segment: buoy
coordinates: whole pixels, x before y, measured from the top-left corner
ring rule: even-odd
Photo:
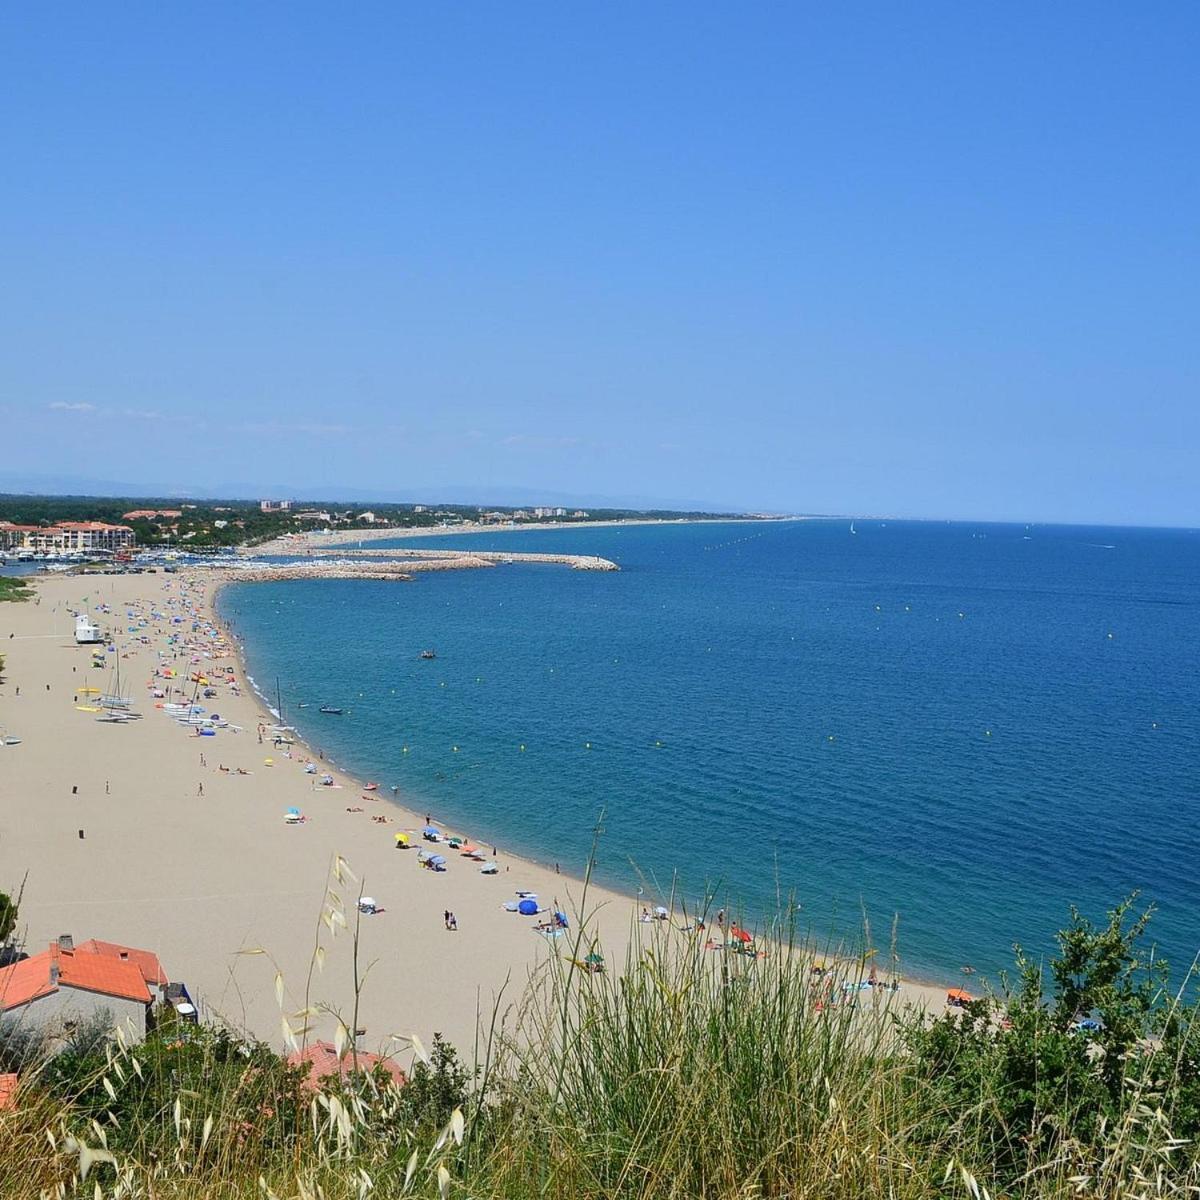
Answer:
[[[657,747],[661,748],[662,744],[661,740],[656,740],[656,744],[655,742],[656,747]]]
[[[407,754],[409,753],[409,748],[410,747],[404,746],[402,750],[402,753]]]
[[[990,729],[985,731],[985,736],[990,737],[988,738],[992,737],[992,732]]]
[[[590,750],[592,746],[590,742],[586,742],[584,747]]]
[[[1111,631],[1107,634],[1107,638],[1111,641],[1114,637],[1114,635]]]
[[[827,735],[827,741],[832,742],[836,739],[835,738],[834,735]]]
[[[965,613],[960,611],[957,616],[961,619],[965,619]]]
[[[460,748],[456,745],[455,744],[452,748],[453,752],[457,753],[459,749]]]
[[[525,752],[526,748],[525,744],[520,744],[519,748],[521,752]]]

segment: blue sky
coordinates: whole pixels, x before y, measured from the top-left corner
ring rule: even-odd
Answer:
[[[427,498],[452,488],[696,501],[756,509],[1200,525],[1200,174],[1197,125],[1200,10],[1192,3],[1026,5],[566,4],[144,5],[8,7],[0,27],[0,419],[6,432],[1,475],[63,475],[215,489],[236,484],[372,489]]]

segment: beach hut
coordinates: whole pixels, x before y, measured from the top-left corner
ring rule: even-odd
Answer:
[[[538,905],[536,900],[527,898],[520,900],[517,906],[517,911],[522,915],[536,915],[538,911]]]
[[[962,1007],[964,1004],[972,1002],[974,998],[972,994],[965,990],[960,988],[952,988],[947,990],[947,995],[946,1004],[952,1007]]]

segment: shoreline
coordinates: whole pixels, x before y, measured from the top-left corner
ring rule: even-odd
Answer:
[[[359,530],[344,529],[299,533],[290,537],[277,537],[251,547],[241,545],[235,549],[238,554],[250,557],[267,554],[289,553],[298,546],[307,549],[342,546],[364,541],[384,541],[428,537],[449,537],[499,533],[514,533],[536,531],[571,531],[583,528],[619,528],[645,526],[720,524],[772,524],[812,519],[798,516],[773,517],[734,516],[730,517],[624,519],[516,524],[470,522],[447,528],[435,526],[378,529],[372,526]]]
[[[212,592],[210,603],[213,618],[236,647],[237,657],[245,679],[252,681],[247,657],[246,640],[232,628],[219,612],[218,595],[232,585],[256,582],[225,573]],[[936,974],[937,968],[918,969],[914,972],[903,969],[901,977],[906,988],[944,993],[948,988],[963,987],[966,977],[948,967],[943,975]],[[665,897],[625,896],[610,885],[592,882],[591,887],[603,890],[606,894],[623,899],[634,906],[662,902]],[[552,857],[543,857],[540,852],[527,850],[515,857],[545,870],[553,871],[556,865]],[[354,772],[360,773],[352,776],[360,786],[369,781],[370,767],[340,766],[339,770],[349,776]],[[275,712],[270,700],[255,682],[250,682],[265,712]],[[296,730],[296,745],[305,747],[311,755],[316,748]],[[563,871],[559,878],[569,878],[575,885],[582,886],[584,881],[581,875]],[[404,812],[416,814],[416,810],[397,800],[390,800]],[[801,940],[813,937],[816,945],[816,931],[808,931]],[[831,956],[839,961],[845,961],[844,956],[834,951]],[[673,877],[673,870],[664,872],[665,877]]]
[[[0,805],[0,888],[16,887],[28,870],[21,922],[32,951],[65,932],[155,950],[173,978],[185,980],[207,1014],[216,1013],[275,1045],[280,1042],[280,1012],[271,980],[278,969],[293,1011],[311,999],[322,1012],[309,1037],[328,1037],[330,1013],[354,1007],[351,939],[327,937],[325,968],[309,981],[318,905],[336,855],[345,859],[363,884],[341,887],[351,900],[360,885],[386,910],[361,922],[362,953],[371,977],[357,1012],[363,1045],[395,1050],[391,1036],[440,1032],[466,1053],[494,1004],[509,1014],[539,964],[573,944],[580,904],[587,903],[586,933],[616,965],[640,942],[638,911],[656,900],[632,897],[590,880],[584,895],[580,864],[560,869],[497,848],[498,875],[481,875],[477,864],[446,849],[449,870],[439,875],[416,867],[416,850],[396,850],[393,835],[403,831],[420,846],[418,797],[402,794],[386,805],[354,775],[358,764],[313,766],[335,780],[320,788],[303,763],[322,761],[296,732],[289,747],[256,742],[256,725],[276,723],[266,700],[248,686],[246,645],[218,615],[215,600],[225,584],[200,567],[169,576],[38,577],[34,600],[0,610],[8,660],[0,720],[22,743],[4,750],[9,803]],[[116,636],[125,692],[146,710],[143,720],[125,725],[100,724],[73,693],[79,685],[104,687],[109,672],[88,669],[89,654],[65,632],[86,587],[89,611],[102,599],[112,611],[101,620],[123,626]],[[140,688],[157,685],[164,652],[182,675],[231,661],[235,683],[210,702],[231,725],[205,737],[145,704]],[[555,941],[534,933],[530,919],[502,910],[518,889],[537,892],[543,905],[570,913],[571,934]],[[899,1003],[940,1012],[945,989],[905,977]],[[435,924],[444,907],[457,913],[460,931],[451,934]],[[290,829],[282,817],[288,806],[303,808],[307,821]],[[194,652],[201,643],[212,648],[202,661]]]

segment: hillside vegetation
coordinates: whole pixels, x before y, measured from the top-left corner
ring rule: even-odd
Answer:
[[[88,1030],[52,1059],[10,1034],[3,1046],[8,1066],[27,1070],[17,1109],[0,1117],[0,1196],[278,1198],[449,1197],[639,1198],[876,1197],[1184,1197],[1200,1186],[1195,1137],[1200,1128],[1200,1052],[1194,1003],[1168,991],[1165,966],[1142,948],[1146,916],[1135,919],[1126,903],[1098,928],[1074,913],[1045,972],[1019,953],[1011,992],[932,1021],[890,1010],[882,992],[853,986],[828,992],[787,947],[765,958],[705,953],[697,938],[682,952],[664,936],[617,975],[587,973],[569,964],[586,946],[568,947],[523,999],[518,1037],[492,1046],[478,1072],[467,1072],[452,1047],[415,1045],[411,1080],[402,1089],[362,1074],[313,1096],[272,1051],[218,1030],[166,1026],[138,1047]]]

